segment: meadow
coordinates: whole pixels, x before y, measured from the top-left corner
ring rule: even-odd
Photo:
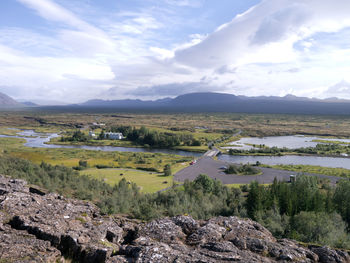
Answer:
[[[342,168],[334,168],[317,166],[307,165],[273,165],[271,166],[265,165],[262,166],[267,167],[284,170],[293,171],[300,173],[307,173],[320,174],[332,176],[343,177],[349,178],[350,176],[350,170]]]
[[[95,151],[79,149],[61,149],[39,148],[31,148],[23,146],[25,139],[11,138],[0,138],[0,155],[7,155],[20,158],[25,159],[37,164],[44,162],[53,165],[63,165],[69,167],[75,167],[79,165],[79,161],[82,160],[87,161],[88,168],[92,168],[98,166],[116,168],[123,168],[151,170],[158,172],[162,172],[165,165],[170,164],[173,171],[177,171],[189,163],[193,158],[174,155],[155,153],[143,153],[121,152],[111,152]]]
[[[91,168],[86,170],[80,171],[80,175],[86,175],[92,178],[104,181],[105,182],[112,186],[119,183],[123,178],[128,182],[136,183],[136,185],[140,187],[140,191],[146,193],[153,193],[169,187],[173,187],[173,176],[166,176],[162,173],[151,172],[129,169],[116,168],[108,169],[101,169]]]

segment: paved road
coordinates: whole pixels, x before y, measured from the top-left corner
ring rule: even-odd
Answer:
[[[199,174],[205,174],[216,180],[220,180],[224,184],[247,184],[252,181],[256,180],[260,183],[266,184],[273,182],[274,178],[281,181],[287,181],[290,179],[290,175],[297,174],[296,172],[266,168],[258,167],[262,170],[263,174],[259,175],[246,176],[234,175],[229,175],[224,173],[221,167],[230,165],[228,163],[221,161],[215,160],[209,157],[203,157],[198,160],[195,164],[185,168],[174,175],[175,180],[182,182],[187,179],[191,181],[195,179]],[[315,174],[306,174],[312,176],[316,176],[320,178],[327,178],[332,182],[330,183],[335,183],[339,180],[344,178],[338,177]]]

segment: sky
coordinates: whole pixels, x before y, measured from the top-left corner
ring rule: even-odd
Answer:
[[[299,96],[323,98],[334,97],[350,99],[350,0],[142,0],[0,0],[0,91],[18,100],[32,101],[43,104],[77,103],[92,99],[117,99],[134,98],[151,100],[195,92],[219,92],[251,96],[284,96],[288,94]]]

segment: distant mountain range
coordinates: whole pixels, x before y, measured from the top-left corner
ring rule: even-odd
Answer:
[[[102,108],[118,110],[141,110],[154,111],[177,112],[230,112],[253,113],[274,113],[309,114],[333,114],[350,115],[350,101],[335,98],[323,99],[325,100],[315,98],[297,97],[293,95],[287,95],[283,97],[271,96],[261,96],[257,97],[237,96],[231,94],[217,93],[207,93],[193,93],[181,95],[173,99],[169,98],[153,101],[131,100],[90,100],[84,103],[75,106],[75,107],[92,108]]]
[[[50,109],[70,111],[70,110],[81,111],[92,111],[96,110],[103,111],[136,111],[159,112],[227,112],[250,113],[271,113],[294,114],[320,114],[343,115],[350,115],[350,101],[348,100],[334,98],[324,99],[297,97],[293,95],[287,95],[283,97],[271,96],[262,96],[256,97],[238,96],[230,94],[204,92],[206,93],[193,93],[181,95],[175,98],[168,98],[151,101],[145,101],[137,99],[113,100],[105,100],[95,99],[79,104],[60,106],[39,106],[30,102],[19,103],[3,93],[0,93],[0,107],[36,107],[39,109]]]

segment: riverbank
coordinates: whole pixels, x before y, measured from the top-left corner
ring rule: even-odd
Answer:
[[[303,173],[324,174],[322,175],[336,176],[346,178],[350,178],[350,169],[338,168],[333,168],[317,166],[307,165],[261,165],[262,167],[271,168],[282,170],[295,171],[293,172]]]
[[[293,152],[287,152],[283,153],[274,154],[262,153],[241,153],[227,154],[225,155],[234,156],[270,156],[274,157],[289,156],[306,156],[321,157],[340,158],[346,158],[350,159],[350,156],[335,155],[329,154],[312,154]]]

